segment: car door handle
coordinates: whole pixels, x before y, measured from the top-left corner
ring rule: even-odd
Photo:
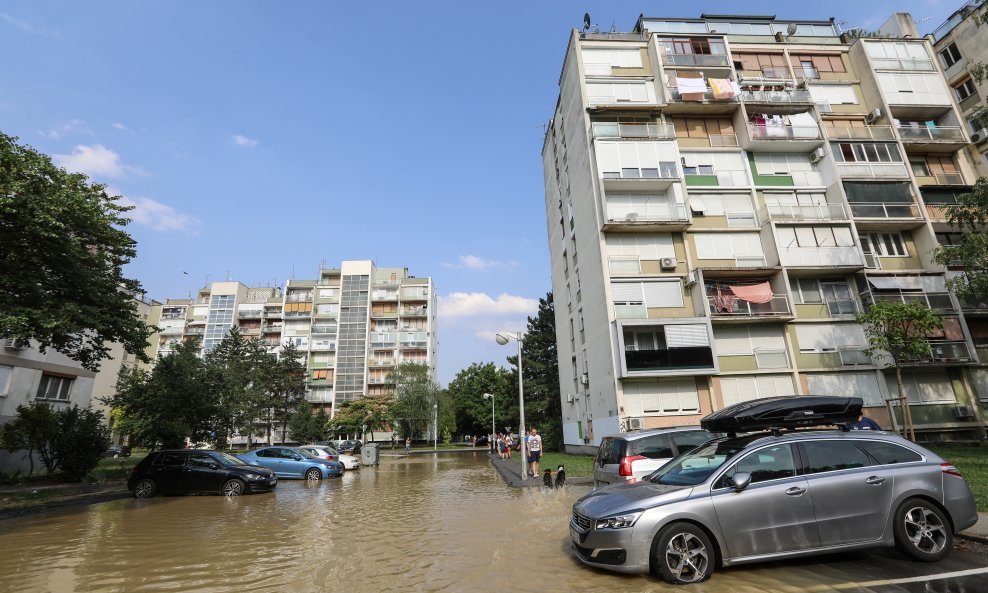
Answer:
[[[798,496],[803,494],[806,490],[805,488],[795,487],[791,487],[785,491],[785,494],[789,496]]]
[[[872,476],[866,479],[866,484],[873,485],[880,485],[884,483],[885,479],[884,477]]]

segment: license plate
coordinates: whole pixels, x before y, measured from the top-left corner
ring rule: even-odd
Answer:
[[[570,533],[572,541],[577,544],[580,544],[580,534],[572,527],[570,527]]]

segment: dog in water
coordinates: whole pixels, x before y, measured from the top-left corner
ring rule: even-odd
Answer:
[[[543,477],[543,481],[544,487],[549,488],[553,488],[553,480],[551,474],[551,469],[545,469]]]
[[[557,470],[554,484],[555,488],[560,488],[565,485],[566,477],[564,467],[563,465],[560,465]]]

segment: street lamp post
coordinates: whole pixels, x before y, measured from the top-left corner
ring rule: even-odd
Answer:
[[[434,451],[438,450],[437,449],[438,429],[438,405],[434,404],[433,408],[434,412],[434,425],[433,429],[434,435]]]
[[[527,479],[527,453],[524,445],[526,437],[526,428],[524,412],[523,376],[522,361],[522,344],[524,337],[524,333],[498,332],[495,337],[497,343],[502,346],[507,344],[512,338],[517,342],[519,386],[519,402],[520,424],[519,437],[522,444],[520,453],[521,463],[521,476],[522,480]]]
[[[495,418],[494,397],[491,393],[484,393],[482,397],[485,399],[490,399],[492,406],[492,431],[489,440],[489,448],[496,453],[495,446],[496,448],[495,439],[496,432],[495,423]]]

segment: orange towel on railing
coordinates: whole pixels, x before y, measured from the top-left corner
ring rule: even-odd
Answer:
[[[737,93],[735,90],[736,82],[734,86],[729,79],[718,79],[710,78],[708,81],[715,99],[730,99],[740,94],[739,87]]]
[[[736,297],[747,302],[760,304],[771,302],[774,296],[769,282],[762,283],[746,286],[730,286],[731,290]]]

